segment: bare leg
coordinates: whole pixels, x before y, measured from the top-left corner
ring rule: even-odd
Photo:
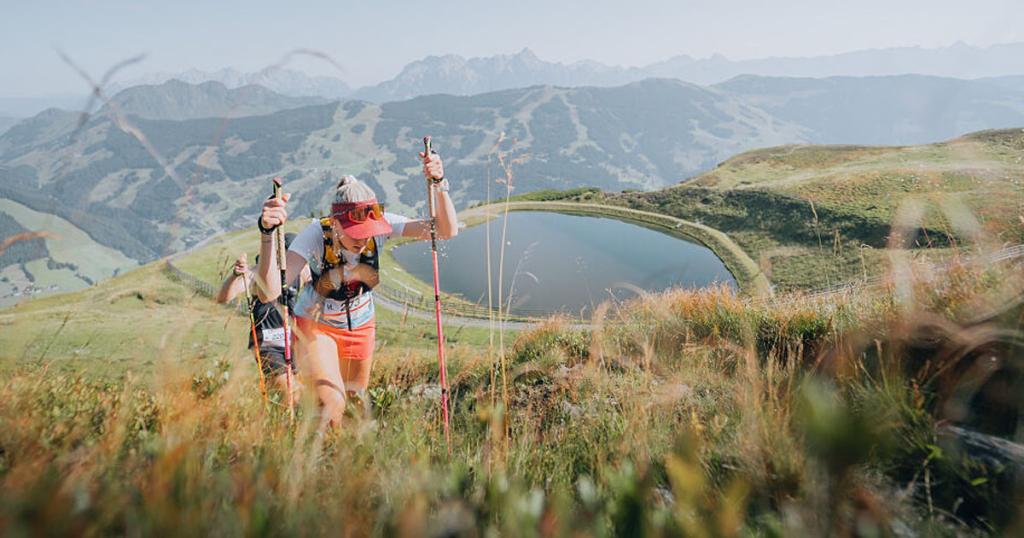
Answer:
[[[286,396],[288,393],[288,384],[287,377],[283,372],[275,375],[272,380],[273,388]],[[292,390],[291,395],[292,403],[298,402],[301,392],[302,387],[293,376]],[[285,400],[283,404],[287,405],[289,401]]]
[[[368,387],[373,359],[369,358],[360,360],[339,359],[339,365],[342,378],[348,391],[365,391]]]
[[[329,336],[312,331],[311,334],[301,334],[296,342],[296,354],[300,361],[300,369],[315,393],[323,410],[322,428],[339,425],[345,409],[345,385],[340,371],[336,345]]]
[[[339,361],[343,379],[345,380],[346,396],[350,404],[354,404],[357,415],[363,418],[371,418],[371,409],[368,397],[366,392],[369,382],[372,364],[372,357],[362,360],[340,359]]]

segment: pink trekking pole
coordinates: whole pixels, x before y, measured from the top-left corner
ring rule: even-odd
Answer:
[[[433,269],[433,278],[435,305],[436,326],[438,337],[438,347],[439,377],[441,389],[441,401],[445,440],[450,456],[451,450],[449,427],[449,415],[447,373],[444,350],[444,338],[441,314],[437,244],[435,181],[429,177],[427,186],[428,192],[428,201]],[[423,137],[425,159],[429,159],[432,153],[430,136]]]

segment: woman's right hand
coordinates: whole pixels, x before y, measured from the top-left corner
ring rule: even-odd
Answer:
[[[276,198],[269,198],[263,203],[261,217],[261,223],[264,229],[269,230],[283,224],[287,221],[288,216],[286,207],[287,201],[290,197],[290,193],[284,193],[280,199]]]

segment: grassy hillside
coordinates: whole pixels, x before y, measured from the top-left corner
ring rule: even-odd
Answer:
[[[30,230],[47,232],[47,237],[16,243],[0,257],[0,266],[6,269],[1,273],[6,280],[0,279],[0,306],[8,306],[23,298],[14,294],[24,293],[27,288],[53,287],[45,290],[33,290],[45,293],[56,293],[78,290],[127,270],[137,267],[137,263],[118,251],[101,245],[72,223],[48,213],[36,211],[10,200],[0,200],[0,213],[12,227],[0,230],[0,237],[8,237],[17,231]]]
[[[200,534],[255,534],[544,535],[800,535],[1013,533],[1022,523],[1016,469],[972,454],[948,428],[949,423],[1011,438],[1018,421],[1014,405],[1020,374],[1011,358],[1020,354],[1020,342],[998,336],[1022,327],[1020,266],[960,269],[952,280],[906,280],[900,297],[876,290],[821,299],[786,295],[767,302],[743,302],[724,290],[660,293],[621,307],[602,308],[592,330],[573,329],[555,320],[506,341],[504,352],[487,352],[486,337],[454,345],[450,354],[453,410],[451,456],[445,447],[438,418],[432,342],[417,323],[382,316],[373,386],[374,422],[352,419],[323,437],[315,434],[315,409],[305,406],[294,429],[281,408],[263,406],[243,344],[244,326],[240,316],[172,283],[153,264],[82,292],[34,301],[0,313],[0,355],[7,380],[0,392],[0,532],[15,534],[41,529],[94,534],[162,534],[186,528]],[[211,245],[180,264],[207,267],[228,246]],[[958,382],[981,359],[994,376]]]
[[[221,361],[236,365],[255,377],[255,369],[248,369],[249,353],[246,349],[248,318],[233,308],[214,304],[211,299],[169,277],[163,269],[163,261],[158,261],[81,291],[33,299],[0,312],[0,369],[9,370],[27,364],[46,364],[52,369],[103,375],[149,377],[161,368],[180,364],[201,373]],[[407,356],[435,357],[436,345],[433,323],[378,308],[378,338],[383,360],[404,361]],[[241,232],[225,236],[175,262],[176,266],[219,288],[237,254],[247,250],[251,261],[255,259],[258,238],[252,233]],[[475,349],[488,338],[481,329],[450,326],[446,335],[456,354],[463,345]]]
[[[708,173],[699,176],[689,184],[718,190],[745,189],[767,190],[806,200],[828,208],[869,218],[892,220],[900,206],[909,200],[922,200],[948,204],[961,202],[980,219],[986,233],[991,233],[997,241],[1020,241],[1020,230],[1008,216],[1020,211],[1024,192],[1024,128],[974,133],[940,144],[900,147],[822,146],[793,146],[748,152],[727,161]],[[943,220],[940,211],[926,216],[925,225],[940,226]]]
[[[895,245],[919,256],[945,257],[953,246],[960,252],[1024,243],[1024,160],[1024,131],[1014,129],[976,133],[944,143],[902,147],[818,146],[787,146],[744,153],[720,164],[717,168],[677,186],[656,192],[576,196],[581,200],[618,204],[704,223],[728,234],[756,261],[779,289],[819,287],[879,274],[888,266],[888,254],[882,251],[895,228],[899,233]]]

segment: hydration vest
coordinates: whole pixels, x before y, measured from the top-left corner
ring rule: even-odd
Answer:
[[[329,270],[344,265],[344,257],[336,252],[334,248],[330,217],[320,218],[323,240],[323,250],[321,266],[316,270],[310,266],[312,284],[315,286],[314,290],[321,289],[318,285],[320,278],[325,278]],[[350,331],[352,324],[349,309],[351,300],[358,297],[362,294],[371,291],[371,287],[363,282],[358,281],[344,283],[341,287],[332,291],[323,297],[334,300],[344,302],[348,324]],[[375,236],[370,238],[364,250],[360,253],[358,263],[364,263],[372,267],[375,271],[379,271],[379,252],[385,240],[385,236]]]

